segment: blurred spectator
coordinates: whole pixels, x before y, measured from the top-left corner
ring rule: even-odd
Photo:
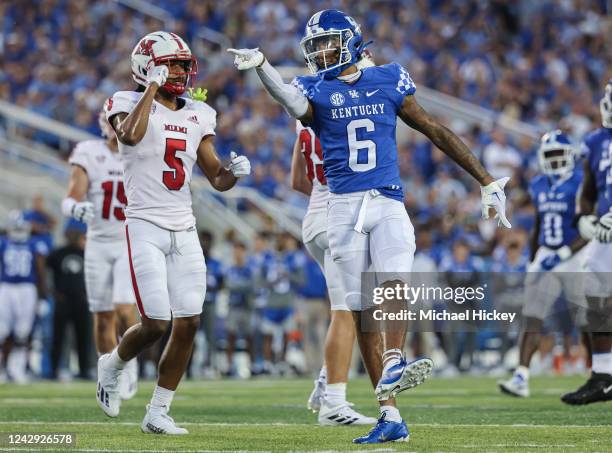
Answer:
[[[50,251],[53,247],[53,240],[52,233],[57,221],[53,215],[49,213],[45,206],[44,199],[41,194],[33,195],[31,208],[25,211],[24,212],[25,219],[31,224],[32,232],[32,237],[44,241]]]
[[[522,164],[522,159],[518,151],[508,143],[505,133],[497,129],[492,132],[492,142],[484,148],[483,155],[483,161],[485,166],[492,176],[496,179],[506,176],[512,177]]]
[[[325,278],[317,262],[309,256],[305,256],[304,268],[304,280],[305,284],[299,287],[298,292],[300,297],[299,302],[299,321],[307,369],[312,372],[319,369],[321,365],[327,328],[329,321],[329,302],[327,299],[327,295]]]
[[[304,272],[303,265],[305,257],[297,249],[294,238],[286,233],[280,233],[276,239],[276,251],[263,266],[261,280],[261,285],[268,289],[269,293],[266,306],[261,311],[262,320],[261,325],[261,330],[264,336],[264,368],[272,369],[272,364],[284,362],[288,344],[288,334],[295,329],[294,314],[295,289],[304,283]],[[273,340],[276,336],[279,340],[280,348],[273,350]]]
[[[214,238],[211,232],[206,230],[201,230],[199,233],[200,243],[205,257],[206,267],[207,286],[203,309],[201,316],[200,328],[203,330],[206,340],[205,353],[203,364],[205,375],[210,375],[217,366],[215,358],[217,347],[217,320],[216,303],[219,290],[223,287],[224,279],[222,263],[212,255],[212,250],[214,243]]]
[[[228,290],[229,310],[225,322],[227,337],[227,345],[226,350],[230,376],[236,373],[233,357],[239,340],[242,350],[248,351],[253,364],[254,358],[252,345],[253,315],[252,305],[255,292],[255,272],[247,263],[247,249],[244,243],[236,241],[233,248],[233,263],[227,270],[225,274],[225,286]]]
[[[79,366],[78,379],[91,379],[90,368],[92,364],[90,353],[92,349],[92,335],[91,318],[88,307],[84,278],[84,258],[85,236],[81,226],[74,222],[70,221],[65,230],[66,245],[52,252],[47,259],[47,263],[52,272],[53,290],[55,304],[53,322],[53,341],[51,354],[52,360],[52,377],[57,378],[63,357],[66,361],[70,354],[64,355],[68,326],[72,325]]]

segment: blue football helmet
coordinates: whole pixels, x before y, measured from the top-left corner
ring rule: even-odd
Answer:
[[[606,85],[604,95],[600,101],[600,110],[602,118],[602,123],[603,127],[608,128],[612,128],[612,79],[610,79]]]
[[[308,21],[305,31],[305,37],[301,40],[300,45],[309,68],[313,74],[318,74],[327,79],[335,78],[346,68],[357,62],[364,47],[359,24],[350,16],[338,10],[329,9],[317,12]]]
[[[12,240],[21,242],[25,241],[30,237],[31,231],[31,224],[25,218],[22,212],[16,210],[8,212],[8,217],[6,223],[6,228],[7,236]]]
[[[538,150],[538,159],[540,168],[543,173],[552,176],[559,176],[571,172],[574,168],[575,163],[574,156],[574,147],[568,137],[560,130],[556,130],[547,133],[542,136],[540,146]]]

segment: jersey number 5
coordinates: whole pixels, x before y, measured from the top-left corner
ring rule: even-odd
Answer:
[[[186,140],[183,139],[167,138],[164,159],[165,163],[173,170],[163,172],[162,180],[165,186],[170,190],[180,190],[184,184],[185,178],[185,171],[183,165],[182,159],[176,155],[177,151],[186,152]]]

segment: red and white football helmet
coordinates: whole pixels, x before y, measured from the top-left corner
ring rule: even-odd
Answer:
[[[131,64],[133,79],[140,85],[146,85],[147,68],[151,65],[156,66],[173,61],[185,61],[185,72],[187,79],[185,84],[177,82],[166,81],[162,88],[174,95],[180,95],[185,92],[186,86],[197,73],[197,62],[184,40],[174,33],[162,31],[158,31],[146,35],[137,44],[131,54]]]

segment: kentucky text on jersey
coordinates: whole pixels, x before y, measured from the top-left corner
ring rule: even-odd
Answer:
[[[378,189],[383,195],[399,200],[403,200],[403,191],[398,169],[396,134],[397,116],[405,96],[414,94],[416,88],[406,70],[396,63],[381,66],[365,68],[357,81],[351,84],[346,83],[338,79],[322,80],[315,76],[307,76],[295,78],[294,83],[308,98],[313,107],[313,121],[310,125],[320,140],[323,149],[325,172],[330,192],[335,193],[347,193]]]
[[[332,117],[334,119],[341,119],[362,116],[384,115],[384,104],[371,104],[348,107],[331,109]]]

